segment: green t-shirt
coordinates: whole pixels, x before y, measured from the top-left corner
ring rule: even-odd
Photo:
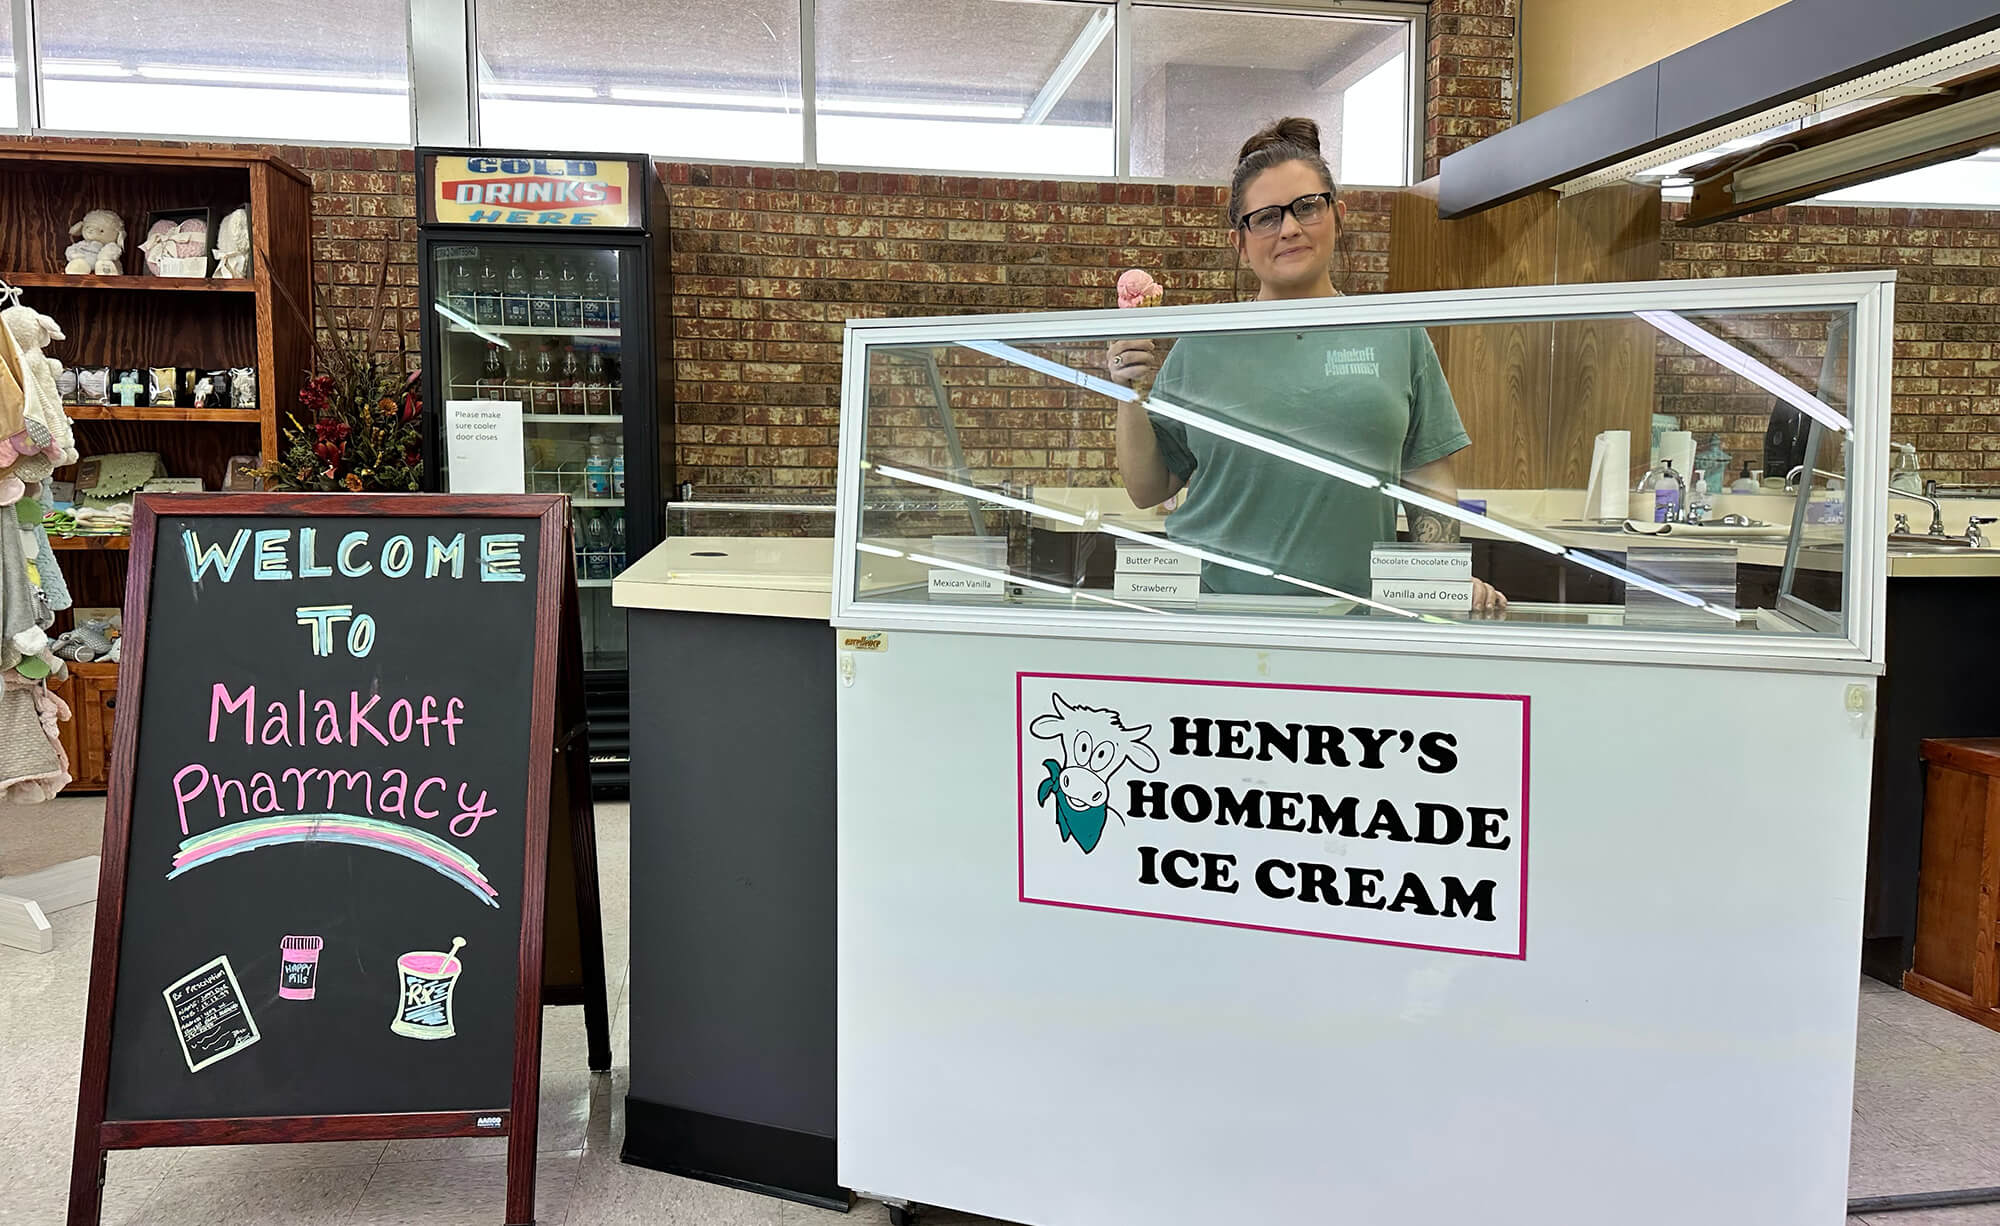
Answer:
[[[1449,456],[1470,444],[1428,335],[1421,327],[1191,336],[1175,342],[1152,394],[1180,406],[1395,482],[1407,471]],[[1207,431],[1150,415],[1166,468],[1187,481],[1186,501],[1165,520],[1169,538],[1352,593],[1369,594],[1369,547],[1395,538],[1396,501]],[[1300,588],[1229,567],[1204,562],[1204,588],[1218,592],[1300,594]]]

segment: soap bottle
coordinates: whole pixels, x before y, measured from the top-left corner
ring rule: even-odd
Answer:
[[[1733,494],[1755,494],[1758,489],[1758,482],[1752,474],[1750,461],[1746,459],[1742,464],[1741,472],[1729,488],[1729,492]]]
[[[1654,523],[1676,523],[1680,518],[1680,510],[1684,491],[1682,479],[1674,470],[1670,459],[1663,459],[1657,476],[1654,480]]]

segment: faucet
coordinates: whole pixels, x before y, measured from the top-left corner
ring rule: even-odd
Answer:
[[[1987,547],[1987,543],[1980,529],[1980,525],[2000,522],[2000,517],[1969,516],[1965,538],[1969,547],[1979,549]]]
[[[1942,538],[1945,534],[1940,501],[1936,498],[1910,492],[1890,486],[1887,492],[1893,497],[1901,497],[1925,503],[1932,509],[1933,517],[1926,535]]]

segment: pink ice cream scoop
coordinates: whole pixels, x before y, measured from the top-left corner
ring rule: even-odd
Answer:
[[[1164,291],[1148,272],[1135,268],[1122,273],[1117,283],[1118,307],[1123,308],[1151,307],[1160,305]]]

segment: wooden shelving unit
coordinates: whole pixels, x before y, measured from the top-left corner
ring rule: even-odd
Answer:
[[[65,408],[72,422],[98,421],[145,422],[212,422],[233,423],[261,427],[265,418],[262,409],[188,408],[173,406],[138,406],[70,405]]]
[[[50,535],[50,547],[56,551],[130,551],[130,536],[77,536],[67,537]]]
[[[31,272],[0,272],[0,278],[19,287],[67,288],[178,292],[254,294],[257,290],[254,281],[243,279],[182,278],[139,275],[105,276]]]
[[[220,489],[231,455],[275,456],[284,406],[294,404],[312,355],[313,301],[310,271],[311,185],[306,174],[277,159],[207,145],[161,148],[119,143],[76,144],[11,137],[0,144],[0,271],[0,279],[27,291],[23,301],[55,319],[67,336],[48,350],[69,367],[139,368],[170,365],[206,369],[255,367],[259,401],[256,408],[67,406],[82,455],[159,452],[171,476],[200,476],[210,489]],[[216,219],[246,204],[251,213],[252,269],[248,279],[160,278],[145,275],[141,243],[150,212],[207,207]],[[63,691],[77,714],[64,733],[78,742],[70,749],[76,791],[105,787],[117,665],[75,665]],[[78,607],[122,607],[129,557],[128,537],[51,538]],[[126,276],[72,276],[62,272],[70,225],[95,207],[115,210],[127,225]],[[74,624],[67,612],[57,620],[57,634]]]

